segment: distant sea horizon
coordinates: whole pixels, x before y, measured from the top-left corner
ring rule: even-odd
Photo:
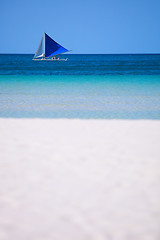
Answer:
[[[140,53],[135,53],[129,52],[131,53],[69,53],[69,55],[82,55],[80,54],[85,55],[159,55],[160,53],[153,53],[147,52],[149,53],[144,53],[138,52]],[[0,55],[33,55],[36,53],[0,53]],[[61,55],[66,55],[65,53]]]

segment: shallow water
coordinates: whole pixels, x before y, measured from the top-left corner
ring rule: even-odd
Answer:
[[[57,118],[81,118],[126,119],[160,119],[160,76],[152,75],[145,76],[129,75],[105,75],[101,76],[99,75],[81,75],[77,76],[73,75],[52,76],[46,75],[14,75],[16,76],[8,75],[9,76],[0,75],[0,117],[6,117]]]

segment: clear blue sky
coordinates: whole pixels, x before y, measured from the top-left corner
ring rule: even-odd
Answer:
[[[33,53],[36,51],[42,35],[44,31],[65,47],[74,50],[70,53],[156,53],[160,53],[160,0],[74,0],[0,0],[0,27],[1,31],[0,42],[0,53]]]

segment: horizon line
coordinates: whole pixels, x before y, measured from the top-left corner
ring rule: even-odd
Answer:
[[[139,55],[137,54],[142,55],[155,55],[153,54],[158,55],[160,54],[160,52],[158,53],[71,53],[68,55]],[[0,53],[0,55],[33,55],[36,53]],[[67,55],[67,54],[68,53],[64,54]]]

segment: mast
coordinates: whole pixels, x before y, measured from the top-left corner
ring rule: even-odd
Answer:
[[[44,53],[43,54],[45,58],[45,31],[44,33]]]

